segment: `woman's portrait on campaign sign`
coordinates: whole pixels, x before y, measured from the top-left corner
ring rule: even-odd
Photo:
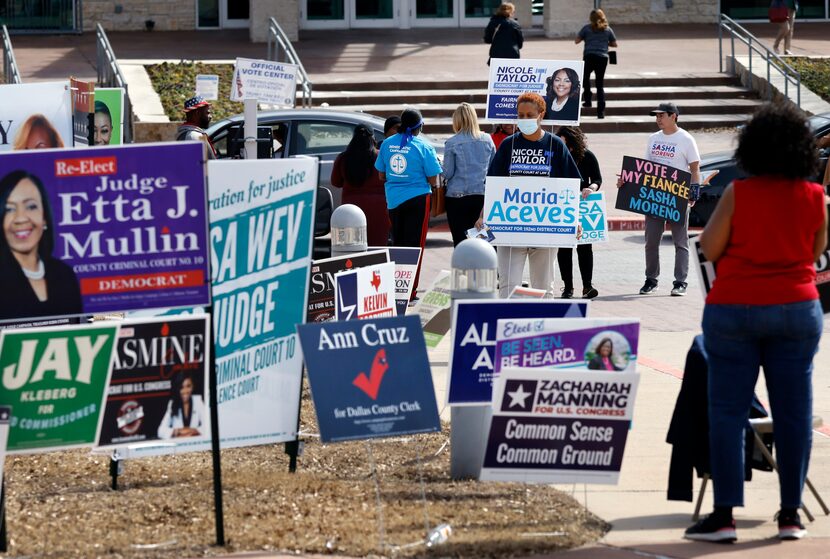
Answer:
[[[158,427],[157,434],[159,438],[166,439],[184,437],[197,437],[202,436],[203,425],[206,419],[206,410],[204,405],[202,392],[204,387],[197,387],[192,374],[186,371],[180,371],[174,375],[171,388],[171,397],[164,416]]]
[[[53,257],[54,241],[53,219],[46,191],[41,179],[21,169],[10,173],[0,179],[0,203],[3,209],[3,233],[0,237],[0,320],[25,319],[35,317],[50,317],[82,314],[83,310],[80,289],[76,275],[68,265]]]
[[[598,333],[588,343],[585,352],[585,361],[589,370],[622,371],[626,369],[629,363],[631,355],[631,347],[626,338],[618,332],[608,331]]]
[[[47,118],[42,114],[32,114],[18,129],[13,142],[13,150],[45,149],[48,148],[60,148],[64,147],[64,143],[57,130]]]
[[[554,71],[546,80],[546,86],[545,99],[546,105],[545,120],[578,122],[579,116],[581,87],[579,75],[575,69],[568,67],[563,67]]]

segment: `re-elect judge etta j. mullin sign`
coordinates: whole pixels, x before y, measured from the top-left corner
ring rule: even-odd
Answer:
[[[209,304],[208,281],[207,207],[202,144],[197,141],[133,146],[15,152],[0,155],[0,192],[6,204],[8,225],[0,238],[0,321],[44,317],[116,312],[164,307],[201,306]],[[45,272],[47,299],[36,297],[29,278],[39,265]],[[17,210],[13,219],[8,212],[12,206]]]

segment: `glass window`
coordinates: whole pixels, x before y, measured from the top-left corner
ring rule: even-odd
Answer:
[[[764,20],[768,18],[768,9],[770,5],[770,0],[722,0],[721,11],[733,19],[760,19]],[[796,15],[796,19],[823,19],[827,18],[825,0],[799,0],[799,9]]]
[[[344,20],[344,0],[307,0],[307,20]]]
[[[501,0],[465,0],[465,17],[477,17],[488,18],[492,16],[497,8],[501,4]]]
[[[219,6],[219,0],[198,0],[198,22],[197,26],[201,28],[219,27],[220,23]]]
[[[357,19],[391,19],[394,17],[393,12],[393,0],[356,0],[355,11]]]
[[[298,123],[290,151],[292,155],[310,155],[337,154],[345,150],[353,135],[355,124],[319,121],[307,121]]]
[[[223,0],[227,2],[227,9],[228,19],[235,19],[244,20],[249,19],[250,11],[250,0]]]
[[[416,0],[416,17],[421,18],[453,18],[453,0]]]

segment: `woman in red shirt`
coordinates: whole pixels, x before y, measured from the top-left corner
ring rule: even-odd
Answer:
[[[367,219],[367,231],[368,245],[374,247],[387,246],[390,224],[387,207],[384,184],[374,166],[378,151],[372,131],[364,125],[358,125],[355,129],[351,140],[345,151],[337,156],[332,169],[331,178],[332,185],[343,189],[342,203],[354,204],[363,210]]]
[[[816,143],[802,113],[790,104],[766,104],[741,131],[735,156],[738,164],[751,178],[736,181],[727,188],[699,240],[706,259],[716,263],[716,278],[708,296],[703,317],[704,342],[709,368],[709,433],[715,512],[686,531],[685,538],[708,541],[735,541],[736,535],[732,507],[743,506],[744,461],[744,432],[760,366],[764,371],[774,424],[780,487],[780,510],[777,516],[779,539],[799,539],[806,534],[798,514],[811,448],[812,420],[812,362],[823,328],[823,314],[819,303],[814,263],[827,246],[828,222],[823,187],[808,181],[818,166]]]

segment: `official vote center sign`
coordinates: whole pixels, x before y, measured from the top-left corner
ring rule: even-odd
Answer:
[[[322,441],[333,442],[439,431],[440,424],[426,347],[418,316],[407,316],[365,320],[302,325],[298,329]]]

